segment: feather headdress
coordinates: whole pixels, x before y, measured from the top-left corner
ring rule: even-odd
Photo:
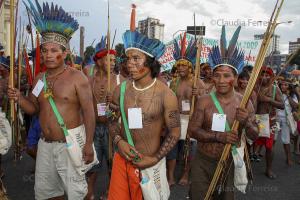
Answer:
[[[153,58],[158,59],[164,54],[165,45],[160,41],[156,39],[151,39],[142,34],[135,30],[135,10],[136,6],[132,4],[131,22],[130,26],[130,30],[127,30],[123,35],[123,39],[125,50],[125,54],[128,50],[133,49],[135,49],[142,52],[151,57],[155,57]]]
[[[96,45],[95,49],[95,53],[97,53],[101,51],[106,50],[106,36],[102,36],[100,42]]]
[[[77,21],[62,8],[57,6],[51,3],[51,7],[48,3],[49,2],[43,3],[43,7],[35,0],[35,6],[31,0],[27,0],[28,4],[24,3],[26,7],[27,7],[33,18],[33,22],[35,26],[38,31],[42,36],[42,44],[50,42],[59,44],[66,47],[73,34],[78,28],[79,25]]]
[[[213,70],[220,66],[226,65],[234,69],[237,73],[237,74],[241,72],[244,66],[244,51],[241,50],[236,46],[239,35],[241,29],[240,25],[236,30],[229,44],[227,49],[227,45],[226,36],[225,26],[222,26],[222,32],[220,42],[220,46],[213,46],[211,50],[210,51],[208,58],[209,58],[208,62],[213,68]]]
[[[108,54],[107,46],[106,44],[107,38],[106,36],[102,36],[100,42],[96,45],[95,49],[94,60],[95,61],[98,59],[102,58]],[[115,55],[116,53],[116,51],[112,49],[110,49],[109,52],[111,55]]]
[[[10,68],[10,59],[6,58],[8,57],[0,56],[0,65],[4,65],[3,66],[8,69]]]
[[[186,43],[187,41],[186,38],[186,31],[183,36],[183,38],[180,34],[180,40],[179,42],[176,38],[174,41],[174,51],[173,56],[176,61],[182,60],[183,59],[188,61],[192,63],[192,65],[194,65],[196,61],[196,56],[197,50],[196,46],[197,44],[196,40],[192,38],[188,43],[186,47]]]

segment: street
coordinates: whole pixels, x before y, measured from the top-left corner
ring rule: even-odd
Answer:
[[[300,197],[300,165],[296,163],[291,167],[288,167],[285,162],[285,158],[282,145],[279,140],[275,147],[274,160],[274,171],[277,175],[277,179],[273,180],[268,179],[264,174],[265,164],[264,159],[258,163],[253,163],[254,181],[253,185],[248,186],[246,194],[238,193],[235,195],[237,200],[291,200],[298,200]],[[32,171],[34,167],[34,163],[32,159],[23,152],[23,158],[18,162],[14,162],[12,151],[10,153],[4,156],[2,160],[3,167],[5,174],[4,181],[10,200],[34,200],[34,175]],[[181,200],[187,199],[188,187],[176,185],[171,188],[171,200]],[[97,200],[101,192],[103,192],[108,183],[108,178],[105,172],[102,172],[98,178],[97,183],[98,188],[97,193]],[[299,156],[298,158],[293,154],[294,160],[299,159]],[[181,169],[179,165],[177,169]],[[177,170],[178,175],[180,170]]]

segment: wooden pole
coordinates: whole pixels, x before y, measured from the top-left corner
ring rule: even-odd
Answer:
[[[108,15],[107,19],[108,23],[107,32],[107,52],[108,50],[107,57],[107,81],[108,85],[107,86],[107,91],[109,95],[111,91],[111,72],[110,67],[111,69],[110,54],[110,13],[109,0],[108,1],[108,8],[107,6],[108,11]],[[109,176],[111,175],[112,163],[113,149],[112,148],[112,139],[109,133],[108,143],[109,151],[108,165],[109,171]]]
[[[202,48],[202,38],[201,36],[199,43],[197,43],[197,46],[196,61],[194,74],[193,83],[193,88],[195,88],[200,75],[200,63]],[[190,141],[190,137],[188,133],[186,135],[184,147],[184,168],[186,169],[188,161]],[[195,96],[193,95],[192,97],[190,113],[189,114],[189,119],[191,119],[194,111],[195,103]],[[196,40],[196,37],[195,38]]]
[[[196,87],[197,81],[199,79],[200,73],[200,61],[201,57],[202,47],[203,38],[200,38],[199,43],[197,45],[197,49],[196,60],[194,76],[193,83],[193,87]],[[190,115],[189,117],[191,118],[194,111],[195,100],[195,96],[194,95],[192,96],[191,109],[189,115]]]
[[[9,83],[10,87],[14,88],[15,87],[14,80],[14,47],[15,29],[14,8],[15,1],[14,0],[10,0],[10,76]],[[14,100],[10,100],[11,120],[12,123],[14,123],[15,119],[15,104]]]
[[[107,35],[107,52],[108,50],[107,57],[107,74],[108,86],[108,90],[107,88],[108,94],[111,90],[111,84],[110,77],[111,79],[110,74],[111,73],[110,66],[110,19],[109,4],[109,0],[108,1],[108,16],[107,21],[108,19]]]

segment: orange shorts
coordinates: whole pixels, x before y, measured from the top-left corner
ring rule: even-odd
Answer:
[[[115,153],[113,161],[113,164],[111,176],[108,197],[109,200],[142,200],[143,198],[142,191],[140,187],[140,173],[139,169],[135,168],[132,164],[123,158],[119,153]]]

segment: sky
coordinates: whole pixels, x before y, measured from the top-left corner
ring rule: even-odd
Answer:
[[[221,26],[227,23],[227,37],[230,38],[239,23],[243,26],[240,35],[240,39],[245,40],[252,40],[254,34],[260,34],[265,31],[270,17],[277,0],[187,0],[110,0],[110,26],[112,37],[116,29],[116,35],[115,44],[122,42],[122,35],[129,27],[130,21],[131,3],[136,4],[137,8],[136,24],[140,20],[150,17],[160,19],[161,23],[165,24],[164,37],[164,42],[168,42],[172,39],[174,34],[179,30],[184,30],[188,26],[194,24],[193,17],[194,12],[196,15],[196,25],[202,25],[206,26],[206,37],[213,38],[219,38],[221,33]],[[100,41],[101,36],[106,34],[107,30],[107,0],[53,0],[54,3],[60,5],[68,12],[78,20],[80,26],[85,26],[85,46],[90,46],[95,39],[94,45]],[[297,40],[300,36],[300,5],[299,0],[285,0],[277,22],[294,21],[291,23],[283,23],[278,25],[275,31],[276,34],[280,35],[280,49],[281,53],[288,53],[288,42]],[[75,52],[79,52],[79,30],[74,35],[71,41],[71,49],[75,48]],[[20,4],[20,12],[22,24],[27,23],[27,16],[23,4]],[[45,1],[39,0],[40,4]]]

